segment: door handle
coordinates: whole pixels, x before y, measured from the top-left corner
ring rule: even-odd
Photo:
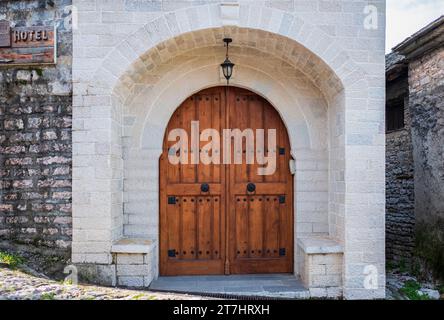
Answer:
[[[209,192],[210,186],[209,188],[209,184],[205,183],[201,184],[201,191],[207,193],[205,192]]]
[[[250,192],[254,192],[256,189],[256,185],[253,183],[248,183],[247,186],[247,191]]]

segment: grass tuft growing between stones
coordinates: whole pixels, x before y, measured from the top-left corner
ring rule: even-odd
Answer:
[[[21,257],[17,255],[6,252],[0,251],[0,264],[4,265],[12,269],[15,269],[20,265],[24,263],[24,259]]]
[[[54,300],[55,298],[55,293],[51,292],[46,292],[48,293],[43,293],[40,298],[42,300]]]
[[[66,285],[70,286],[74,284],[73,283],[72,279],[63,279],[65,280],[61,280],[60,282],[62,285]]]
[[[147,295],[143,293],[141,294],[136,295],[132,297],[131,296],[131,300],[157,300],[156,296],[152,295]]]
[[[426,223],[419,223],[416,228],[415,253],[414,253],[416,257],[424,261],[427,267],[436,279],[444,280],[444,219],[439,218],[434,224]]]
[[[429,296],[426,294],[422,294],[419,290],[421,289],[421,285],[417,282],[413,280],[409,280],[404,283],[404,285],[400,290],[400,292],[406,296],[409,300],[430,300]]]
[[[40,68],[36,68],[35,70],[38,76],[41,77],[43,76],[43,70]]]
[[[441,295],[444,295],[444,284],[443,284],[439,286],[438,287],[437,289]]]

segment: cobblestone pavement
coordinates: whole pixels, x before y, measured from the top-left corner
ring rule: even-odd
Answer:
[[[0,300],[20,300],[24,299],[33,300],[185,300],[202,300],[210,298],[194,295],[180,294],[148,291],[146,290],[133,290],[118,288],[89,285],[72,285],[49,279],[44,275],[36,273],[33,269],[25,271],[14,270],[0,266]],[[400,293],[399,289],[403,286],[406,281],[410,280],[417,281],[414,277],[390,272],[387,276],[387,299],[392,300],[404,300],[408,298]],[[420,289],[425,293],[429,294],[431,299],[439,299],[439,294],[436,290],[428,289],[429,286],[423,284],[424,288]],[[444,295],[441,295],[441,299],[444,299]]]
[[[203,297],[183,294],[163,293],[139,290],[134,290],[86,285],[71,285],[32,275],[25,273],[22,271],[9,269],[0,267],[0,300],[19,300],[23,299],[36,300],[131,300],[182,300],[184,299],[195,300],[207,299]]]
[[[412,300],[406,294],[402,292],[402,288],[406,285],[407,282],[417,283],[418,286],[417,293],[418,296],[427,295],[426,300],[437,300],[439,299],[444,300],[444,294],[440,294],[435,285],[425,282],[421,282],[415,277],[405,272],[401,272],[397,270],[389,271],[386,276],[386,300]]]

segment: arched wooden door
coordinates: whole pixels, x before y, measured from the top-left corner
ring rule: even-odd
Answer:
[[[160,161],[160,275],[242,274],[249,273],[293,273],[293,178],[289,170],[290,148],[287,131],[277,111],[263,98],[248,90],[232,87],[216,87],[204,90],[188,98],[174,113],[168,125],[164,140],[163,151]],[[267,166],[257,163],[257,158],[252,164],[247,164],[248,150],[246,140],[242,140],[242,148],[236,152],[242,153],[242,164],[234,164],[234,138],[230,147],[223,148],[223,129],[251,129],[256,134],[260,128],[264,130],[264,148],[256,147],[253,154],[258,157],[262,154],[276,159],[276,169],[271,175],[259,175],[258,168]],[[199,121],[198,133],[203,133],[207,129],[215,129],[220,133],[221,147],[209,151],[205,146],[212,140],[195,142],[199,149],[193,148],[192,121]],[[168,141],[169,132],[177,128],[184,129],[188,138],[188,147],[178,151],[173,147],[177,141]],[[196,156],[208,151],[211,156],[219,154],[220,162],[214,161],[210,164],[196,163]],[[268,131],[276,129],[276,148],[268,148]],[[172,164],[168,155],[176,155],[188,160],[187,164]],[[231,153],[231,164],[227,163],[225,155],[228,149]]]

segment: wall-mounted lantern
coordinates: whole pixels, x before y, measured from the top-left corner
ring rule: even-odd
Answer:
[[[222,67],[223,74],[227,81],[227,85],[229,85],[229,81],[232,75],[235,64],[230,61],[229,58],[229,45],[232,41],[232,39],[230,38],[224,38],[223,40],[227,49],[226,50],[226,57],[225,61],[221,64],[221,69]]]

